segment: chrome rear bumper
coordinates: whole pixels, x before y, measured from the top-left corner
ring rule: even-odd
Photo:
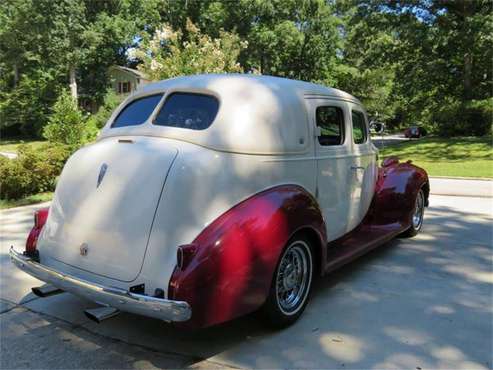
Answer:
[[[38,279],[48,283],[64,291],[69,292],[100,304],[113,307],[123,311],[151,317],[166,321],[181,322],[190,319],[191,315],[191,309],[188,303],[183,301],[176,301],[158,298],[132,293],[122,289],[104,286],[77,278],[52,269],[41,264],[22,254],[17,252],[11,247],[9,252],[12,262],[20,269]]]

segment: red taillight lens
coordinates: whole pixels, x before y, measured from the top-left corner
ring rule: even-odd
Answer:
[[[182,270],[184,270],[189,264],[195,255],[197,250],[197,246],[194,244],[190,244],[186,245],[183,245],[177,248],[177,266]]]
[[[49,208],[43,208],[34,212],[34,225],[30,232],[26,241],[25,253],[29,255],[35,253],[39,234],[43,227],[46,222],[47,216],[48,216]]]
[[[48,216],[49,210],[48,206],[47,208],[43,208],[36,211],[35,210],[34,217],[34,223],[35,221],[34,227],[39,228],[41,229],[44,225],[46,222]]]

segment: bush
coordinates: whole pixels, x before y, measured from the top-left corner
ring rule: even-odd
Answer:
[[[437,129],[437,133],[441,136],[449,137],[456,136],[482,136],[491,134],[493,121],[493,99],[476,100],[465,102],[455,101],[445,102],[440,109],[438,109],[433,113],[432,118],[436,125]]]
[[[66,161],[72,152],[72,147],[65,145],[59,145],[48,144],[36,149],[28,145],[21,145],[18,150],[18,157],[15,159],[8,159],[4,157],[0,157],[0,172],[2,175],[0,178],[0,199],[18,199],[31,194],[48,191],[53,191],[55,187],[57,178],[61,172]]]
[[[70,95],[67,90],[63,90],[57,101],[54,105],[53,112],[50,117],[48,123],[44,128],[43,135],[49,142],[76,146],[80,146],[83,141],[84,133],[84,118],[82,112],[78,109],[76,101]]]
[[[109,89],[106,93],[103,104],[93,116],[92,114],[88,121],[88,125],[96,128],[97,129],[101,129],[105,125],[107,121],[110,117],[113,112],[120,104],[123,101],[124,97],[115,93],[113,89]]]

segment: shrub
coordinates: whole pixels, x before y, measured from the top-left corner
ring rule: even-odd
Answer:
[[[57,101],[54,105],[53,112],[50,117],[48,124],[44,127],[43,136],[52,143],[57,143],[69,145],[78,146],[83,142],[84,130],[84,120],[82,112],[78,109],[76,101],[71,97],[67,90],[63,90]]]
[[[2,175],[0,178],[0,199],[18,199],[31,194],[54,190],[57,178],[61,172],[62,168],[72,151],[72,147],[65,145],[59,145],[48,144],[36,149],[29,145],[21,145],[18,150],[18,157],[15,159],[8,159],[0,156],[0,172]]]
[[[115,93],[113,89],[109,89],[106,93],[103,105],[99,108],[97,112],[89,118],[88,125],[92,125],[92,127],[96,127],[97,129],[101,129],[106,123],[115,109],[118,107],[123,100],[124,97]]]
[[[482,100],[475,100],[467,102],[453,101],[444,102],[441,108],[437,109],[431,117],[436,124],[437,132],[440,136],[452,137],[450,136],[481,136],[491,134],[493,121],[493,98]]]

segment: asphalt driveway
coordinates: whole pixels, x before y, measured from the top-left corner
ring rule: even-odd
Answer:
[[[182,332],[163,322],[128,314],[122,314],[99,325],[87,320],[81,311],[94,305],[66,293],[43,299],[33,297],[29,288],[40,284],[11,265],[6,254],[11,244],[22,246],[32,221],[33,206],[1,211],[0,247],[1,347],[1,368],[165,368],[189,367],[294,368],[404,368],[408,369],[445,368],[491,368],[493,341],[493,270],[493,238],[492,234],[493,198],[472,196],[447,196],[432,194],[426,214],[424,232],[414,239],[397,239],[325,278],[317,281],[312,300],[301,320],[288,329],[276,332],[263,328],[252,315],[220,326],[196,332]]]

